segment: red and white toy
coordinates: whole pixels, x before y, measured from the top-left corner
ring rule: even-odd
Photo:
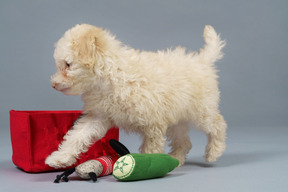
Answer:
[[[104,156],[91,160],[89,160],[73,168],[66,170],[63,174],[59,175],[58,174],[54,183],[58,183],[62,180],[66,182],[68,182],[69,181],[68,176],[72,174],[75,171],[77,175],[83,179],[89,180],[90,178],[93,182],[97,181],[97,177],[101,177],[102,176],[111,174],[113,170],[113,166],[116,161],[118,160],[119,156],[120,155],[113,155]]]

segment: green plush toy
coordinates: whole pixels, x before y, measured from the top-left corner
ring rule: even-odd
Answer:
[[[115,140],[110,140],[110,144],[115,151],[121,155],[125,155],[118,159],[115,163],[113,167],[113,176],[117,179],[121,181],[133,181],[138,180],[149,179],[158,177],[162,177],[173,170],[179,165],[179,161],[167,154],[137,154],[135,153],[129,154],[129,151],[125,153],[125,149],[122,144]]]

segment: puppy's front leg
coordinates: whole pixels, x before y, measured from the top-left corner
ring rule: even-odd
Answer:
[[[87,151],[90,145],[91,145],[95,142],[103,137],[111,126],[111,122],[108,119],[94,115],[86,114],[77,120],[71,130],[67,132],[62,143],[59,145],[58,150],[53,152],[51,155],[46,158],[45,163],[52,167],[57,168],[65,167],[73,165],[76,161],[76,158],[82,153]]]

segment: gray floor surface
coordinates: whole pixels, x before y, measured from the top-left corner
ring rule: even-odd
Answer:
[[[55,192],[60,191],[115,191],[119,192],[123,191],[127,192],[131,191],[135,192],[146,191],[195,191],[204,192],[209,191],[218,192],[246,192],[250,191],[257,192],[277,192],[279,191],[288,192],[288,127],[230,127],[228,131],[227,149],[222,157],[216,162],[211,164],[205,163],[203,156],[206,142],[206,137],[202,133],[192,130],[190,135],[193,144],[193,148],[189,154],[185,165],[176,169],[163,178],[154,179],[132,182],[118,182],[112,175],[99,178],[96,183],[80,180],[76,175],[72,175],[68,183],[53,184],[53,181],[58,173],[54,172],[52,173],[30,174],[24,172],[16,168],[11,161],[11,157],[12,153],[10,143],[9,133],[5,132],[1,133],[0,150],[1,154],[0,161],[0,192],[24,191],[51,191]],[[131,152],[136,152],[140,142],[138,137],[134,135],[128,136],[120,131],[120,140],[129,148]]]

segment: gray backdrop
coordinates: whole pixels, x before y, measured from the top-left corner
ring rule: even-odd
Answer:
[[[135,48],[145,50],[152,50],[163,49],[181,45],[193,50],[198,50],[203,46],[202,33],[204,25],[211,23],[227,42],[224,59],[217,63],[220,73],[220,88],[222,93],[221,110],[230,126],[248,126],[252,125],[267,126],[280,126],[287,125],[288,91],[287,77],[288,65],[287,61],[288,39],[288,1],[284,0],[232,1],[228,0],[214,1],[169,0],[157,1],[153,0],[89,1],[75,1],[41,0],[30,1],[0,0],[0,81],[1,85],[0,104],[0,115],[1,131],[9,129],[9,117],[8,113],[10,109],[23,110],[48,110],[81,109],[82,105],[80,97],[66,96],[53,90],[50,85],[49,78],[55,71],[55,66],[53,58],[54,43],[62,36],[65,31],[78,23],[88,23],[108,29],[122,41]]]
[[[114,191],[146,189],[152,191],[156,189],[168,191],[174,190],[177,185],[201,191],[287,191],[288,129],[288,86],[287,82],[288,66],[287,60],[288,48],[288,0],[200,0],[121,0],[117,1],[77,0],[0,0],[0,147],[0,191],[61,191],[77,189],[82,190],[82,186],[91,187],[90,191],[97,188],[84,182],[72,182],[68,185],[55,185],[51,182],[57,173],[29,175],[16,169],[11,160],[12,154],[9,131],[9,110],[59,110],[82,109],[81,97],[66,96],[52,89],[49,80],[55,69],[53,58],[54,44],[63,34],[68,29],[79,23],[88,23],[108,29],[123,42],[137,49],[150,51],[169,48],[181,45],[193,50],[199,50],[203,45],[202,33],[205,24],[211,24],[228,43],[224,50],[225,56],[217,65],[220,72],[221,110],[229,126],[228,132],[227,149],[221,159],[213,164],[205,164],[202,157],[205,147],[205,135],[192,131],[190,135],[193,141],[193,149],[188,156],[187,163],[164,179],[136,182],[128,184],[116,182],[112,177],[103,178],[97,186],[98,191]],[[136,152],[140,142],[138,138],[127,136],[121,131],[120,139],[132,152]]]

